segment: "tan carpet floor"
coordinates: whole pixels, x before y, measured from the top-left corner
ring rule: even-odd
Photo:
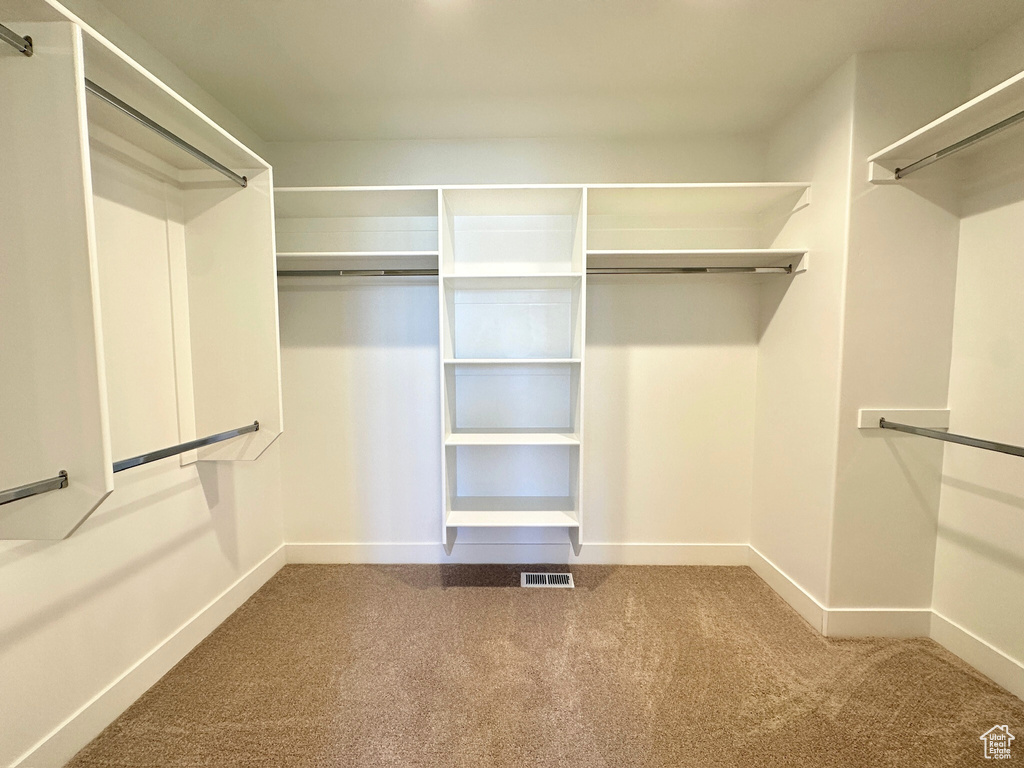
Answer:
[[[519,589],[519,566],[287,566],[68,764],[76,768],[126,766],[413,766],[504,767],[743,766],[986,766],[979,736],[995,724],[1007,724],[1019,740],[1009,765],[1024,763],[1024,704],[929,640],[830,640],[820,637],[747,567],[573,567],[576,590]]]

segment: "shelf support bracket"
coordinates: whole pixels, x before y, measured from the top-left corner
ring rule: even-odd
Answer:
[[[570,528],[568,531],[569,539],[575,556],[579,557],[582,545],[580,538],[580,532],[579,528]]]

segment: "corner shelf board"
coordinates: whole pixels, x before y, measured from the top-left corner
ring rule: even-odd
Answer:
[[[895,171],[939,152],[1024,110],[1024,71],[992,88],[876,153],[868,158],[870,181],[876,184],[896,184]],[[987,168],[1002,166],[1020,168],[1024,163],[1024,140],[1020,134],[1024,129],[1024,122],[975,145],[965,152],[963,160]],[[944,172],[946,176],[964,176],[964,165],[953,162],[953,168]]]

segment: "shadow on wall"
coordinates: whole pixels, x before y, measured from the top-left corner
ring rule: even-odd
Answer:
[[[204,536],[210,530],[210,525],[203,524],[184,531],[155,549],[148,550],[121,566],[108,572],[102,577],[86,584],[80,588],[67,593],[60,599],[49,604],[25,618],[0,630],[0,648],[8,647],[37,633],[46,626],[84,609],[92,598],[129,582],[157,562]]]
[[[701,275],[648,275],[644,276],[588,276],[587,344],[610,346],[664,345],[673,346],[751,345],[757,343],[757,323],[760,302],[759,291],[762,286],[748,275],[709,276]]]
[[[1019,553],[998,547],[989,539],[976,536],[945,526],[939,525],[938,534],[940,538],[983,556],[987,561],[995,563],[1017,572],[1024,574],[1024,553]]]
[[[394,278],[296,278],[280,282],[281,345],[289,347],[390,347],[431,346],[439,349],[438,294],[436,279],[421,280]],[[302,294],[289,302],[289,294]]]

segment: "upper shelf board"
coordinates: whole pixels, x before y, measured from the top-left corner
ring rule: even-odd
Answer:
[[[992,126],[1024,109],[1024,72],[1021,72],[869,157],[871,180],[876,183],[895,183],[894,170],[905,167]],[[1015,151],[1020,155],[1024,154],[1024,141],[1011,142],[999,141],[994,138],[975,145],[969,152],[981,152],[987,145],[1000,152]],[[1019,126],[1008,130],[1019,131]]]
[[[275,192],[276,215],[278,219],[290,218],[400,217],[436,217],[438,213],[438,188],[410,187],[276,187]]]
[[[614,215],[643,216],[722,214],[757,215],[786,209],[797,210],[808,203],[810,184],[803,182],[778,182],[772,183],[647,184],[639,185],[599,185],[588,188],[588,216]]]

